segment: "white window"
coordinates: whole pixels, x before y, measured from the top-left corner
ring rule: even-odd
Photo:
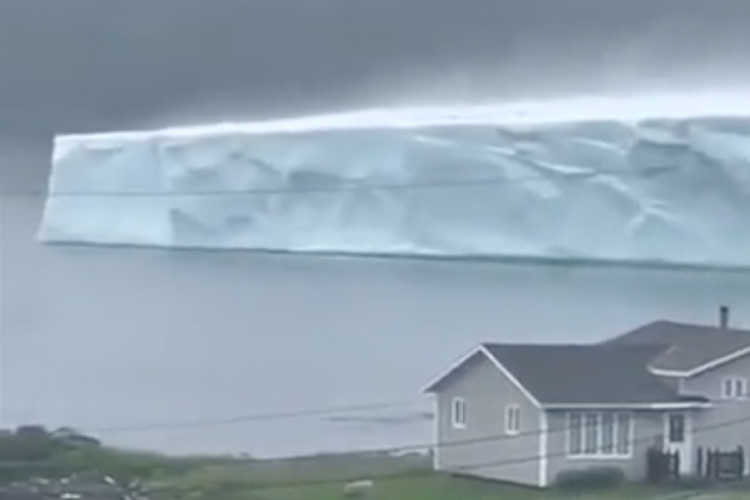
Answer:
[[[506,434],[513,435],[519,434],[521,430],[521,413],[519,405],[507,405],[505,412],[505,428]]]
[[[722,380],[722,398],[727,399],[743,399],[748,396],[747,383],[747,379],[743,377],[734,376],[732,377],[727,377]]]
[[[677,388],[679,393],[684,393],[685,391],[685,381],[683,378],[679,378],[677,381]]]
[[[582,413],[569,413],[567,417],[567,451],[569,457],[628,457],[632,454],[633,426],[632,415],[628,413],[606,412],[586,412]]]
[[[600,435],[600,423],[599,414],[595,413],[584,413],[583,452],[586,455],[596,455],[599,449],[600,443],[599,439]]]
[[[464,399],[456,397],[452,400],[451,415],[452,427],[462,429],[466,427],[466,403]]]
[[[572,456],[577,456],[582,454],[582,443],[583,439],[582,434],[582,415],[579,413],[572,413],[568,415],[568,454]]]
[[[601,445],[600,452],[604,455],[613,455],[615,452],[615,443],[616,437],[615,430],[616,424],[615,415],[612,413],[605,413],[601,415]]]
[[[631,414],[625,413],[618,413],[616,419],[616,445],[615,454],[622,456],[630,456],[632,453],[633,439],[634,441],[633,430],[634,421]]]

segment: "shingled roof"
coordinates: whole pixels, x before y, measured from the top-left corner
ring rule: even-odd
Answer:
[[[541,406],[589,405],[647,405],[681,403],[705,403],[705,398],[680,395],[674,385],[668,383],[661,372],[690,376],[735,357],[750,353],[750,331],[663,321],[657,321],[604,342],[593,344],[512,344],[484,343],[451,368],[428,387],[427,392],[435,392],[474,356],[483,355],[508,374]]]
[[[658,354],[658,349],[651,346],[635,346],[547,345],[486,344],[485,348],[496,360],[516,377],[520,382],[542,405],[571,404],[647,404],[685,401],[660,378],[647,370],[648,362]]]
[[[735,355],[741,355],[746,351],[750,354],[750,330],[733,329],[714,326],[690,324],[667,321],[655,321],[607,341],[602,344],[612,346],[652,346],[662,350],[650,363],[650,367],[656,370],[689,374],[725,358]]]

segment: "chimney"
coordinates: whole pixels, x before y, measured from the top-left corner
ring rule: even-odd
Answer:
[[[729,328],[729,318],[730,312],[729,307],[725,306],[721,306],[719,310],[719,324],[720,328],[725,329]]]

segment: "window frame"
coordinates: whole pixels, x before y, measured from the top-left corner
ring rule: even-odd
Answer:
[[[748,398],[748,379],[745,377],[734,375],[721,378],[721,398],[725,400],[744,400]],[[728,387],[730,391],[726,391]],[[742,390],[739,390],[740,386]]]
[[[748,383],[747,378],[739,376],[734,379],[735,395],[736,399],[746,399],[748,395]],[[741,391],[738,390],[738,382],[741,387]]]
[[[617,447],[619,439],[617,434],[619,429],[618,418],[617,414],[610,412],[606,412],[599,415],[599,446],[598,448],[600,453],[607,456],[616,454]],[[609,429],[607,429],[604,421],[608,418]],[[606,444],[607,438],[609,436],[610,442]],[[605,445],[610,450],[608,451],[605,450]],[[609,430],[609,434],[604,431]]]
[[[450,412],[451,416],[451,424],[454,429],[465,429],[467,426],[467,417],[466,402],[464,398],[458,397],[454,397],[451,401],[451,408]]]
[[[521,433],[521,409],[519,405],[515,404],[508,404],[505,408],[505,433],[508,435],[517,435]]]
[[[583,411],[566,411],[566,437],[566,457],[570,459],[628,459],[633,457],[635,426],[635,416],[632,412],[624,411]],[[607,436],[612,438],[611,443],[607,443],[607,453],[604,452],[605,444],[605,423],[612,426]],[[588,428],[588,424],[593,420],[597,421],[594,432]],[[589,440],[593,435],[596,442],[594,446],[590,446]]]

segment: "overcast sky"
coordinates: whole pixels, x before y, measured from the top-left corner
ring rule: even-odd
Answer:
[[[748,83],[750,63],[750,2],[739,0],[145,0],[114,1],[80,0],[1,0],[0,5],[0,118],[5,135],[23,130],[54,131],[136,127],[209,119],[219,116],[258,117],[371,104],[426,100],[495,98],[650,87],[666,88]]]

